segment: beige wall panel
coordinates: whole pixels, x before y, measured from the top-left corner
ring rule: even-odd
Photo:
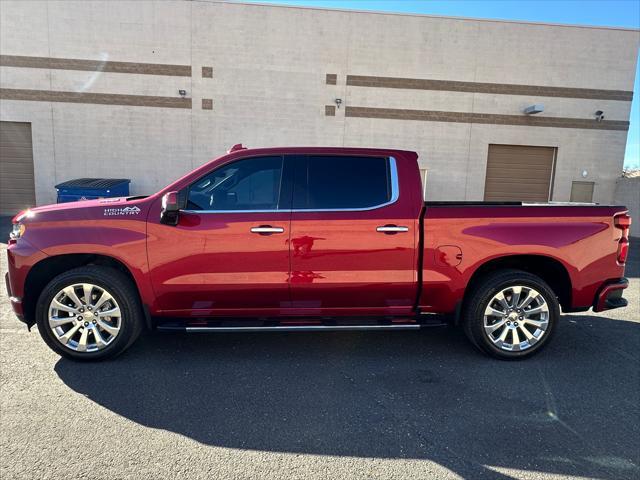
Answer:
[[[58,103],[52,106],[55,135],[56,175],[59,181],[83,177],[131,178],[131,194],[150,194],[191,169],[191,110],[97,105],[77,105]],[[88,115],[92,122],[82,122]]]
[[[0,67],[0,87],[38,89],[176,97],[182,88],[194,102],[192,110],[2,100],[0,104],[0,120],[32,122],[36,193],[38,204],[55,200],[54,183],[91,172],[106,176],[132,178],[132,193],[146,193],[158,189],[185,172],[226,151],[230,145],[241,142],[249,146],[300,145],[372,146],[414,149],[420,154],[420,166],[428,169],[427,199],[483,199],[489,143],[555,146],[559,151],[553,200],[569,200],[572,181],[595,181],[594,201],[610,202],[623,161],[626,131],[591,131],[562,128],[480,125],[344,117],[345,106],[402,108],[519,115],[525,105],[543,102],[546,116],[592,119],[594,110],[604,110],[608,120],[627,120],[631,102],[351,87],[344,84],[348,74],[617,90],[632,90],[639,32],[516,23],[206,2],[159,1],[0,2],[0,54],[184,65],[192,65],[193,77],[182,77]],[[325,115],[325,105],[333,105],[337,97],[344,101],[333,117]],[[201,78],[202,66],[213,67],[213,78]],[[337,74],[336,85],[326,85],[326,74]],[[202,99],[212,99],[212,110],[202,110]]]
[[[190,64],[190,22],[191,2],[175,1],[63,1],[48,2],[50,34],[49,32],[49,56],[64,58],[79,58],[158,63]]]
[[[48,22],[49,6],[46,0],[34,1],[0,1],[0,48],[2,53],[9,52],[14,55],[48,56],[50,53],[49,49]]]
[[[626,206],[632,218],[632,222],[630,230],[630,235],[636,237],[640,237],[640,177],[636,177],[632,178],[618,178],[616,184],[615,195],[614,200],[616,204]],[[637,248],[639,242],[635,241],[632,248]]]
[[[627,73],[634,70],[637,56],[637,46],[640,39],[637,32],[611,29],[546,25],[520,24],[505,22],[479,22],[475,48],[476,81],[501,83],[507,80],[511,83],[589,88],[633,90],[633,78]]]

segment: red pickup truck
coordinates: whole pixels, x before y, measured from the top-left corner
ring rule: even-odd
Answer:
[[[538,351],[550,341],[561,312],[598,311],[626,306],[622,293],[629,283],[623,276],[631,220],[623,206],[521,204],[517,202],[425,202],[415,151],[349,148],[283,148],[249,149],[236,145],[229,153],[193,171],[152,196],[85,201],[34,208],[16,215],[8,248],[7,286],[15,314],[30,327],[35,323],[44,341],[58,354],[82,361],[111,357],[127,349],[144,329],[197,332],[385,329],[415,329],[449,321],[461,326],[473,344],[484,352],[505,359],[526,357]]]

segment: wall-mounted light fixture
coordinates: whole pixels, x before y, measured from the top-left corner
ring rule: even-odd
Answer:
[[[342,99],[338,98],[335,99],[335,103],[338,109],[339,107],[340,109],[340,105],[342,104]]]
[[[524,109],[524,113],[528,115],[540,113],[544,112],[544,105],[540,104],[534,104]]]
[[[187,92],[186,91],[186,90],[181,89],[178,91],[180,96],[184,98],[185,97]]]

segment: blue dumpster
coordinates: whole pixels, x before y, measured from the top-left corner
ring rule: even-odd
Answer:
[[[129,195],[129,189],[130,179],[116,179],[94,178],[80,178],[61,183],[55,186],[57,193],[57,203],[62,203],[83,200],[95,199],[109,197],[120,197]]]

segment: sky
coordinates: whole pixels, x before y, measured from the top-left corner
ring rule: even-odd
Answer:
[[[640,0],[540,0],[536,1],[516,0],[483,1],[479,0],[451,0],[447,1],[431,0],[254,0],[241,0],[245,2],[281,4],[302,6],[395,12],[510,20],[634,28],[640,28]],[[627,168],[640,168],[640,65],[636,72],[631,117],[624,163]]]

